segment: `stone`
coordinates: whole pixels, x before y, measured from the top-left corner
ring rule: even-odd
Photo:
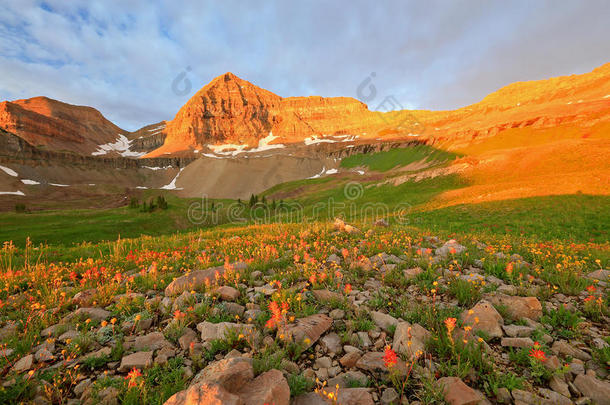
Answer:
[[[147,368],[151,366],[153,362],[153,351],[140,351],[142,352],[137,352],[124,356],[121,361],[119,368],[119,372],[127,372],[134,368],[141,370]]]
[[[569,356],[583,361],[587,361],[591,359],[590,355],[582,350],[574,347],[567,343],[566,341],[561,340],[553,343],[551,349],[554,353],[565,356]]]
[[[405,269],[403,272],[404,275],[407,280],[411,280],[415,278],[424,271],[419,267],[414,267],[416,268]]]
[[[400,322],[397,326],[394,335],[392,349],[397,353],[406,355],[409,359],[413,359],[422,355],[425,351],[426,342],[431,336],[430,332],[418,324],[410,324],[406,322]]]
[[[290,324],[278,331],[278,333],[283,333],[286,337],[290,338],[299,343],[304,344],[305,348],[311,347],[332,325],[332,319],[324,314],[315,314],[308,317],[297,319],[296,323]]]
[[[519,337],[512,338],[508,337],[510,338],[502,338],[501,341],[501,346],[506,347],[519,347],[517,348],[531,347],[535,344],[534,343],[531,338],[517,338]]]
[[[381,398],[381,404],[386,405],[391,405],[398,404],[398,402],[400,398],[398,394],[394,388],[386,388],[383,392]]]
[[[193,380],[192,384],[206,383],[211,384],[217,384],[233,393],[238,390],[254,377],[253,367],[252,369],[251,359],[240,357],[234,357],[221,360],[210,364],[197,374]]]
[[[329,302],[336,301],[341,301],[344,297],[338,293],[324,289],[322,290],[313,290],[311,291],[316,300],[327,303]]]
[[[146,335],[136,337],[133,347],[136,351],[152,350],[156,350],[165,347],[173,347],[173,345],[165,339],[163,333],[159,332],[153,332]]]
[[[482,395],[465,384],[460,378],[454,377],[444,377],[438,380],[438,383],[442,388],[445,400],[451,405],[477,405],[485,399]]]
[[[0,340],[4,340],[14,335],[18,332],[18,327],[16,323],[12,322],[8,322],[7,324],[3,326],[0,330]],[[43,331],[43,332],[47,330],[48,328],[44,330]]]
[[[190,347],[191,343],[196,343],[197,341],[197,336],[196,332],[189,328],[187,328],[179,339],[178,341],[179,345],[182,350],[188,350]]]
[[[50,361],[54,359],[52,352],[45,348],[42,348],[37,351],[36,352],[34,357],[37,362],[45,362]]]
[[[236,315],[240,317],[244,315],[245,311],[245,307],[234,302],[225,302],[222,304],[227,312],[232,315]]]
[[[96,287],[91,289],[81,291],[74,295],[71,301],[73,305],[82,306],[91,306],[95,299],[97,292]]]
[[[481,331],[493,338],[498,338],[503,336],[502,326],[504,322],[502,317],[489,301],[482,300],[475,305],[471,310],[464,311],[461,315],[461,318],[465,325],[471,326],[473,332]]]
[[[375,405],[372,396],[366,388],[340,388],[337,395],[338,397],[336,403],[342,405]],[[295,398],[292,405],[328,405],[329,403],[324,400],[318,393],[310,392],[311,393],[303,394]],[[329,393],[334,391],[332,387],[323,389],[323,391]]]
[[[356,366],[356,364],[360,358],[362,356],[357,352],[351,352],[346,354],[339,360],[339,361],[343,367],[347,368],[351,368]]]
[[[390,332],[390,329],[397,326],[398,320],[390,315],[377,311],[371,311],[370,315],[372,319],[375,323],[379,327],[386,332]]]
[[[58,337],[57,340],[62,343],[66,343],[69,340],[73,340],[79,336],[81,334],[77,331],[72,329],[65,332]]]
[[[333,224],[334,229],[338,231],[344,232],[350,234],[360,234],[361,232],[359,229],[351,225],[347,224],[342,220],[339,218],[335,218],[335,220]]]
[[[226,301],[234,301],[238,299],[240,295],[240,291],[230,286],[222,286],[216,289],[215,293],[219,295],[220,299]]]
[[[369,372],[385,373],[389,371],[385,365],[384,356],[384,352],[367,352],[356,362],[356,367]],[[397,359],[397,362],[394,367],[397,372],[402,375],[406,375],[406,365],[401,359]]]
[[[451,239],[445,243],[441,248],[437,248],[435,252],[437,256],[445,257],[451,254],[453,255],[460,254],[466,250],[466,247],[460,244],[455,240]]]
[[[211,268],[193,271],[172,281],[165,289],[165,295],[169,297],[178,295],[185,291],[197,290],[207,286],[211,285],[215,282],[217,277],[224,275],[225,270],[225,266],[219,266]],[[231,269],[242,270],[248,266],[242,262],[237,262],[232,264],[228,265]]]
[[[329,316],[334,320],[340,320],[344,318],[345,316],[345,311],[341,309],[335,309],[331,311],[330,310]]]
[[[163,405],[243,405],[244,403],[238,395],[231,393],[221,386],[217,384],[212,384],[204,383],[203,384],[191,385],[187,390],[181,391],[175,394],[166,401]]]
[[[321,368],[330,368],[332,365],[332,361],[330,357],[324,356],[325,357],[321,357],[317,358],[314,364],[314,369],[316,368],[320,369]]]
[[[326,260],[328,264],[329,263],[340,264],[341,262],[341,258],[337,255],[334,253],[333,253],[329,255]]]
[[[610,270],[600,269],[599,269],[588,274],[586,277],[592,280],[595,280],[605,282],[610,282]]]
[[[527,297],[511,296],[499,293],[489,294],[486,297],[492,304],[505,306],[511,318],[518,320],[524,318],[528,318],[534,320],[538,320],[542,315],[542,306],[539,300],[535,297]]]
[[[544,388],[539,388],[539,392],[547,401],[548,405],[572,405],[573,403],[569,398],[554,391]]]
[[[341,339],[335,332],[333,332],[326,335],[320,339],[320,344],[327,352],[335,354],[341,353],[342,350]]]
[[[86,319],[90,319],[93,321],[102,321],[108,319],[112,313],[101,308],[93,307],[84,307],[80,308],[64,317],[62,323],[68,323],[74,319],[84,320]]]
[[[584,395],[592,399],[597,405],[610,405],[610,382],[600,380],[595,377],[586,374],[575,376],[574,384],[579,391]]]
[[[503,325],[502,327],[507,336],[512,337],[529,337],[535,329],[531,327],[527,326],[515,325]]]
[[[512,397],[509,390],[507,388],[501,387],[502,388],[498,388],[496,395],[496,399],[498,403],[503,404],[511,404],[512,402]]]
[[[290,389],[287,381],[280,370],[273,369],[261,374],[256,378],[248,382],[239,389],[238,393],[245,405],[258,405],[262,404],[289,405],[290,401]]]
[[[380,218],[374,222],[374,226],[381,227],[389,227],[388,221],[383,218]]]
[[[198,324],[197,328],[201,333],[202,342],[206,342],[217,339],[224,339],[228,330],[232,330],[245,335],[251,335],[255,332],[253,324],[244,324],[224,322],[215,324],[210,322],[205,321]]]
[[[549,387],[554,391],[568,398],[570,398],[570,393],[568,385],[565,381],[563,377],[556,374],[553,374],[549,380]]]
[[[17,372],[22,372],[30,370],[33,364],[34,358],[35,357],[31,354],[23,357],[16,362],[13,367],[13,370]]]

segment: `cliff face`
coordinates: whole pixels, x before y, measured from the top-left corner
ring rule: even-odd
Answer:
[[[384,113],[370,111],[365,104],[351,98],[294,97],[283,98],[229,73],[216,78],[193,96],[180,110],[164,131],[166,139],[162,147],[147,156],[155,156],[202,148],[209,144],[246,144],[255,146],[272,131],[277,143],[301,142],[312,135],[356,135],[363,139],[387,138],[392,139],[407,139],[416,137],[453,148],[462,148],[510,129],[533,129],[558,127],[569,125],[585,128],[610,119],[610,64],[606,64],[589,73],[534,81],[514,83],[491,94],[478,103],[451,111],[399,111]]]
[[[100,112],[91,107],[77,106],[64,103],[44,97],[37,97],[29,99],[0,103],[0,127],[19,136],[33,146],[42,147],[48,150],[60,151],[62,150],[85,154],[90,154],[96,150],[98,145],[115,142],[119,134],[125,134],[126,132],[106,119]]]
[[[306,138],[315,135],[359,134],[374,130],[386,124],[379,113],[369,111],[366,105],[352,98],[295,97],[283,98],[237,77],[230,72],[218,77],[200,90],[181,108],[174,119],[167,123],[165,145],[147,156],[156,156],[166,153],[173,153],[190,149],[200,149],[209,144],[247,144],[255,147],[261,139],[271,134],[282,139],[276,142],[302,141]]]

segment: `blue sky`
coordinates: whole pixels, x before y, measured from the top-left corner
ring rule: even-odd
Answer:
[[[0,101],[43,95],[70,103],[93,106],[118,125],[129,130],[165,119],[171,119],[194,92],[215,77],[228,71],[282,96],[360,96],[373,109],[387,96],[394,96],[404,108],[451,109],[476,102],[492,91],[512,82],[585,72],[610,61],[610,2],[590,0],[526,1],[450,1],[255,1],[65,1],[1,0],[0,5]],[[358,92],[359,85],[369,77],[376,90],[375,97]]]

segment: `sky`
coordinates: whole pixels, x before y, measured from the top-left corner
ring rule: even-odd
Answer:
[[[67,103],[93,106],[126,131],[173,118],[178,110],[198,89],[227,71],[281,96],[345,96],[358,98],[372,109],[379,109],[386,97],[394,97],[396,108],[423,109],[453,109],[477,102],[486,95],[512,82],[584,73],[610,61],[610,4],[607,0],[503,1],[480,0],[312,1],[204,1],[74,0],[68,1],[0,0],[0,100],[12,100],[44,95]]]

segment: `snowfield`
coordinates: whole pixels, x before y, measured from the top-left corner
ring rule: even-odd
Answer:
[[[98,146],[98,150],[92,153],[93,156],[105,155],[109,152],[113,151],[118,153],[124,157],[140,157],[146,154],[145,152],[135,152],[130,150],[131,141],[126,138],[123,134],[119,134],[117,139],[115,143],[110,143]]]
[[[10,176],[15,177],[19,176],[18,175],[18,173],[11,169],[7,167],[1,166],[0,165],[0,170],[2,170],[7,174]]]

